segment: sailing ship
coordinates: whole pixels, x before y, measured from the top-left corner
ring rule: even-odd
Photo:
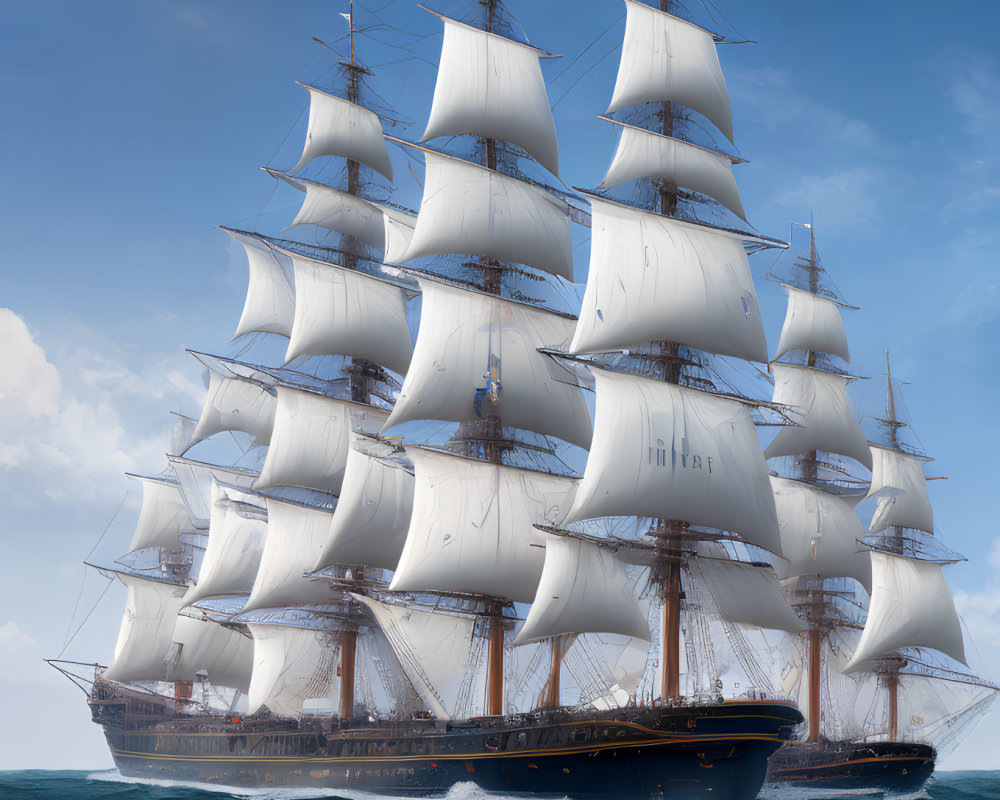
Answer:
[[[771,757],[767,786],[792,785],[815,790],[879,789],[893,794],[918,792],[933,772],[938,748],[955,743],[996,697],[997,687],[968,672],[960,622],[941,567],[961,559],[934,538],[933,516],[924,473],[925,455],[902,435],[907,425],[897,414],[898,384],[894,384],[886,351],[888,394],[885,417],[877,417],[878,435],[868,442],[852,410],[846,387],[853,379],[842,366],[851,361],[840,310],[846,307],[821,264],[810,221],[808,257],[797,259],[785,286],[788,297],[787,311],[772,370],[775,382],[774,401],[790,408],[792,425],[782,428],[764,453],[771,461],[789,597],[808,629],[789,643],[783,688],[799,699],[808,721],[799,738]],[[866,498],[877,500],[866,532],[856,508]],[[859,464],[872,472],[871,482],[857,478]]]
[[[741,159],[690,135],[711,127],[732,142],[732,114],[712,35],[668,9],[626,0],[625,40],[607,120],[622,132],[611,169],[599,188],[585,193],[551,185],[559,167],[555,128],[539,61],[548,54],[515,38],[498,0],[484,0],[478,25],[441,16],[445,35],[424,143],[448,137],[449,150],[384,135],[391,112],[366,106],[368,71],[354,55],[354,15],[340,94],[311,85],[307,144],[295,169],[270,173],[305,195],[293,226],[319,226],[339,236],[334,247],[224,228],[248,253],[250,284],[236,336],[283,341],[281,366],[194,352],[211,377],[200,419],[183,420],[164,475],[142,478],[143,505],[128,555],[109,571],[129,589],[113,664],[79,680],[122,774],[247,786],[310,786],[426,795],[468,780],[490,790],[575,796],[752,798],[764,779],[767,761],[803,717],[774,690],[743,638],[743,626],[797,630],[801,627],[762,552],[781,550],[774,498],[753,420],[768,404],[740,395],[724,376],[725,363],[765,362],[766,346],[747,253],[784,244],[748,230],[730,166]],[[394,165],[400,158],[424,160],[423,198],[417,215],[388,201]],[[571,224],[591,227],[589,278],[578,316],[572,289]],[[238,433],[254,442],[235,467],[193,458],[191,447]],[[333,157],[338,180],[321,181],[305,168]],[[408,329],[417,294],[421,308],[415,345]],[[581,383],[596,391],[593,423]]]

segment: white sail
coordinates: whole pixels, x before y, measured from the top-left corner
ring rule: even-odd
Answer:
[[[315,181],[278,174],[287,182],[306,193],[303,203],[289,228],[310,224],[348,235],[380,251],[385,247],[385,229],[384,216],[402,224],[413,224],[415,217],[401,210],[365,199],[345,191]]]
[[[893,654],[902,647],[930,647],[966,664],[962,633],[951,590],[943,577],[940,564],[930,563],[878,551],[871,551],[873,583],[867,619],[858,646],[845,671],[864,669],[872,659]]]
[[[625,0],[627,13],[626,28],[617,79],[608,113],[642,102],[677,102],[705,115],[729,140],[733,141],[732,118],[728,92],[720,66],[713,36],[706,30],[678,18],[652,8],[636,0]]]
[[[512,142],[525,150],[553,173],[558,173],[558,148],[554,123],[539,62],[544,53],[530,46],[442,17],[444,28],[442,51],[430,115],[422,141],[446,135],[469,134]]]
[[[243,612],[256,609],[328,602],[334,598],[326,581],[312,581],[303,574],[311,571],[329,535],[332,516],[328,510],[313,508],[267,497],[267,534],[258,569],[249,598],[243,608]]]
[[[746,218],[735,179],[732,172],[732,158],[726,154],[636,127],[610,120],[621,127],[621,134],[615,155],[601,186],[609,188],[638,178],[654,178],[668,181],[674,185],[705,194],[718,201],[741,218]]]
[[[212,478],[239,489],[250,490],[258,475],[255,471],[206,463],[181,456],[168,456],[168,460],[178,482],[178,487],[194,527],[200,530],[207,530],[210,525]]]
[[[756,564],[717,558],[697,558],[696,565],[723,618],[730,622],[756,627],[794,632],[803,630],[804,626],[784,596],[773,568],[767,564]]]
[[[117,576],[128,589],[126,606],[115,649],[114,662],[104,672],[103,677],[108,680],[121,682],[166,679],[167,659],[177,614],[183,605],[186,587],[117,572]]]
[[[255,445],[265,445],[269,442],[274,419],[276,400],[273,389],[256,382],[237,377],[226,377],[214,371],[210,371],[210,383],[201,416],[193,434],[193,444],[222,431],[241,431],[255,436]]]
[[[489,414],[498,414],[502,424],[553,435],[586,448],[591,440],[591,421],[583,395],[571,373],[537,350],[541,347],[564,348],[572,335],[574,320],[542,309],[418,277],[422,293],[421,321],[413,358],[398,399],[385,427],[419,419],[471,422]]]
[[[352,447],[348,455],[345,476],[327,539],[313,568],[317,569],[334,564],[353,564],[395,569],[402,551],[412,511],[414,486],[414,477],[402,464],[382,459]]]
[[[278,398],[273,435],[261,473],[254,487],[258,490],[280,486],[297,486],[339,495],[350,447],[352,429],[356,426],[376,430],[385,422],[388,411],[283,385],[278,387]]]
[[[383,215],[384,233],[384,264],[398,264],[405,260],[413,238],[417,217],[413,215],[403,215],[397,216],[386,213]]]
[[[927,490],[923,466],[925,460],[891,449],[871,445],[872,460],[872,481],[868,497],[881,493],[869,529],[873,532],[894,526],[918,529],[933,534],[933,514]]]
[[[849,362],[850,357],[839,304],[832,300],[787,285],[788,305],[775,359],[790,351],[800,350],[834,354]]]
[[[392,180],[392,168],[380,121],[375,113],[347,100],[326,93],[313,87],[305,86],[310,95],[310,112],[305,146],[301,158],[292,171],[299,170],[313,159],[323,155],[339,156],[366,164]]]
[[[859,543],[865,533],[854,509],[859,498],[846,498],[833,495],[801,482],[772,476],[770,480],[774,492],[781,537],[781,552],[788,564],[781,572],[781,579],[801,576],[838,577],[850,577],[858,581],[869,592],[871,588],[871,564],[867,549]]]
[[[225,231],[244,247],[248,259],[249,277],[248,289],[243,311],[233,338],[252,332],[266,332],[289,336],[294,315],[295,293],[288,276],[274,251],[257,239],[232,230]]]
[[[728,530],[772,551],[781,552],[773,496],[757,437],[747,407],[738,401],[666,383],[593,368],[596,392],[595,432],[586,469],[566,522],[601,516],[636,515],[686,521],[691,524]]]
[[[426,170],[422,201],[413,237],[403,261],[438,254],[472,254],[528,265],[572,281],[572,248],[568,207],[564,201],[536,186],[463,160],[429,151],[425,152]]]
[[[407,677],[420,698],[437,719],[449,719],[457,713],[461,687],[468,667],[476,620],[473,616],[421,610],[415,607],[387,604],[362,595],[351,595],[370,610],[390,643]]]
[[[853,458],[870,469],[872,465],[872,457],[860,425],[854,415],[852,404],[846,390],[848,378],[816,369],[774,362],[771,366],[774,378],[773,402],[788,407],[793,424],[781,428],[765,451],[765,458],[804,454],[817,450],[835,453]]]
[[[249,689],[253,660],[253,642],[250,637],[234,629],[207,619],[198,619],[182,615],[177,617],[176,624],[171,640],[171,651],[167,658],[168,665],[166,679],[173,681],[196,681],[200,671],[207,673],[208,681],[214,686],[235,688],[245,693]]]
[[[405,373],[412,349],[406,314],[407,297],[401,288],[372,276],[334,265],[293,255],[296,290],[295,315],[285,361],[304,355],[347,355],[372,361],[399,373]]]
[[[529,603],[534,598],[544,561],[544,539],[534,524],[554,524],[564,515],[575,480],[417,448],[407,448],[415,470],[415,491],[412,519],[403,551],[390,588],[394,591],[434,591],[471,593]]]
[[[302,713],[303,702],[310,699],[327,698],[330,693],[339,652],[339,638],[337,634],[315,629],[254,623],[248,623],[254,642],[253,671],[248,693],[248,711],[252,714],[266,707],[274,714],[281,716],[296,716]]]
[[[196,584],[191,586],[185,598],[185,606],[210,597],[249,595],[258,569],[266,537],[267,523],[263,499],[213,481],[211,518],[208,542]]]
[[[194,525],[190,517],[178,484],[168,480],[130,475],[142,482],[142,505],[138,521],[129,548],[129,552],[151,547],[162,547],[173,550],[180,546],[180,534],[194,531]]]
[[[562,634],[591,632],[614,633],[649,640],[650,634],[646,618],[641,610],[636,582],[629,580],[624,563],[616,558],[611,549],[583,539],[547,534],[545,538],[545,562],[538,589],[525,622],[515,640],[516,646]]]
[[[677,341],[706,351],[763,362],[767,359],[766,344],[755,290],[742,240],[738,234],[694,224],[591,197],[592,227],[590,270],[577,328],[570,350],[573,354],[616,350],[651,341]]]

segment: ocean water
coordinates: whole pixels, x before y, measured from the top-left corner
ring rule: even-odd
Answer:
[[[384,796],[356,792],[279,789],[228,789],[200,784],[122,778],[115,770],[98,772],[29,770],[0,772],[0,800],[225,800],[230,797],[239,800],[305,800],[329,797],[351,800],[389,800]],[[915,800],[1000,800],[1000,771],[963,771],[936,773],[921,793],[909,796]],[[447,800],[512,800],[507,796],[484,792],[473,784],[458,784],[445,796]],[[878,792],[847,795],[878,800],[884,796]],[[808,800],[809,794],[799,794],[796,800]],[[817,795],[826,799],[833,795]]]

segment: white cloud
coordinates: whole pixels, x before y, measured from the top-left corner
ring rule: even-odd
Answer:
[[[34,666],[39,657],[37,652],[38,642],[33,638],[22,631],[14,621],[9,621],[0,626],[0,679],[24,679],[24,667],[28,665]]]
[[[794,186],[776,196],[775,202],[792,209],[811,208],[823,221],[824,229],[839,230],[877,222],[879,218],[877,194],[878,176],[871,169],[864,167],[856,167],[823,175],[803,175]]]
[[[9,502],[21,505],[36,503],[40,494],[52,500],[100,503],[119,496],[124,486],[123,473],[134,469],[158,470],[163,464],[163,454],[172,420],[167,413],[172,399],[165,397],[164,386],[183,387],[185,395],[191,395],[191,381],[184,382],[181,372],[168,385],[163,382],[161,365],[145,362],[148,378],[86,346],[74,346],[60,371],[33,337],[25,321],[10,309],[0,309],[0,474],[4,475],[3,486]],[[142,415],[139,423],[128,417]]]

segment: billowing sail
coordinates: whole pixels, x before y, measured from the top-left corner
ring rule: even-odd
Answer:
[[[333,96],[312,87],[305,86],[310,95],[310,112],[305,146],[302,156],[293,171],[300,169],[317,157],[326,155],[339,156],[366,164],[392,180],[392,168],[379,118],[375,113],[347,100]]]
[[[888,656],[905,647],[930,647],[965,664],[964,643],[952,593],[943,577],[940,564],[925,562],[879,551],[871,551],[872,573],[872,591],[868,614],[859,644],[845,671],[865,669],[868,662],[881,656]]]
[[[776,437],[765,450],[765,458],[806,454],[816,449],[851,457],[870,469],[872,465],[871,454],[860,425],[855,418],[852,405],[846,390],[848,378],[816,369],[774,362],[771,366],[774,377],[773,402],[789,407],[792,424],[781,428]]]
[[[378,278],[332,264],[294,256],[296,295],[295,315],[286,357],[287,362],[302,355],[346,355],[371,361],[403,374],[409,362],[412,347],[406,315],[407,298],[401,288]]]
[[[310,699],[327,698],[330,693],[339,652],[339,638],[337,634],[315,629],[270,624],[248,623],[254,642],[253,671],[248,693],[249,713],[254,713],[265,707],[278,716],[296,716],[302,714],[303,702]]]
[[[311,180],[276,173],[291,185],[305,192],[303,203],[289,228],[311,224],[350,236],[380,251],[385,247],[385,230],[384,215],[403,224],[413,224],[415,217],[396,208],[371,201],[345,191]]]
[[[529,603],[534,598],[544,561],[544,540],[534,524],[554,524],[564,515],[575,480],[569,478],[510,467],[419,448],[406,449],[415,467],[415,492],[412,518],[403,552],[390,588],[395,591],[434,591],[471,593]]]
[[[545,562],[537,592],[525,622],[514,643],[523,644],[562,634],[594,632],[601,633],[615,633],[646,640],[650,638],[647,621],[641,610],[636,582],[630,581],[623,562],[617,559],[611,549],[583,539],[547,534],[545,538]]]
[[[385,427],[419,419],[471,422],[489,414],[497,414],[502,424],[552,435],[586,448],[590,444],[591,422],[583,395],[569,371],[538,351],[540,347],[564,348],[572,334],[574,320],[539,308],[448,285],[430,279],[418,278],[422,293],[421,321],[413,358],[398,400]]]
[[[407,677],[420,698],[438,719],[450,719],[457,711],[461,688],[469,662],[476,621],[474,616],[425,610],[412,606],[403,606],[384,603],[362,595],[351,595],[370,610],[390,643]]]
[[[195,460],[180,456],[168,456],[168,460],[177,479],[179,489],[189,513],[193,526],[199,529],[207,531],[210,521],[212,482],[213,477],[224,484],[240,489],[249,490],[258,476],[256,472],[249,470],[212,464]]]
[[[142,504],[139,518],[129,548],[129,552],[151,547],[162,547],[175,550],[180,544],[181,533],[192,532],[194,525],[190,517],[178,484],[172,481],[163,479],[137,476],[131,476],[142,482]]]
[[[793,350],[800,350],[834,354],[849,362],[850,357],[839,304],[832,300],[787,285],[788,305],[775,359]]]
[[[729,530],[762,547],[781,552],[773,496],[757,438],[747,407],[742,402],[678,386],[593,368],[596,392],[595,432],[586,469],[566,522],[601,516],[637,515],[685,521],[691,524]]]
[[[430,115],[422,141],[445,135],[470,134],[512,142],[525,150],[553,173],[558,173],[558,148],[554,123],[539,62],[544,53],[530,46],[442,17],[444,28],[442,51]]]
[[[208,542],[196,584],[191,586],[185,598],[185,604],[190,605],[208,597],[249,595],[258,569],[266,536],[267,522],[263,499],[218,483],[213,480],[211,518]]]
[[[702,28],[652,8],[636,0],[625,0],[627,13],[626,27],[621,58],[615,87],[608,113],[639,103],[663,101],[679,103],[707,116],[729,140],[733,141],[732,118],[728,92],[720,66],[713,36]]]
[[[171,649],[167,657],[167,681],[195,681],[199,679],[198,672],[205,672],[213,686],[236,688],[247,693],[250,684],[253,660],[253,640],[239,631],[207,619],[198,619],[182,615],[177,617],[176,624],[171,640]]]
[[[871,485],[868,497],[881,493],[869,529],[874,532],[893,526],[912,528],[933,534],[933,514],[927,490],[923,466],[925,460],[893,449],[871,446],[873,460]]]
[[[655,178],[707,195],[716,200],[745,220],[745,214],[732,169],[733,159],[726,154],[667,136],[611,120],[622,128],[616,154],[600,186],[609,188],[638,178]]]
[[[202,413],[194,432],[192,444],[222,431],[241,431],[255,436],[255,445],[265,445],[269,442],[274,419],[276,400],[272,387],[239,377],[228,377],[211,370],[210,383]]]
[[[568,207],[565,202],[541,188],[475,164],[428,150],[425,154],[426,170],[422,202],[412,240],[403,260],[441,254],[472,254],[528,265],[572,281],[572,248]]]
[[[326,581],[312,581],[303,574],[311,571],[329,535],[332,516],[328,510],[314,508],[267,497],[267,534],[253,588],[242,611],[265,608],[319,603],[332,600],[332,594]]]
[[[773,568],[767,564],[750,563],[718,558],[697,558],[697,567],[723,618],[730,622],[757,627],[795,632],[805,627],[783,595]]]
[[[128,589],[126,606],[115,649],[114,661],[102,676],[109,681],[121,681],[166,680],[167,658],[177,615],[184,602],[185,586],[160,582],[133,575],[117,573],[118,578]]]
[[[395,569],[402,551],[412,511],[414,486],[414,477],[400,462],[383,459],[355,447],[349,451],[345,476],[327,539],[313,568],[317,569],[334,564],[352,564]]]
[[[766,343],[746,252],[740,235],[628,207],[591,196],[592,228],[590,270],[577,328],[569,351],[573,353],[601,352],[631,347],[650,341],[677,341],[706,351],[764,362],[767,358]]]
[[[387,213],[383,215],[384,231],[384,263],[391,264],[398,264],[407,259],[407,254],[413,238],[417,217],[409,215],[395,216]]]
[[[376,431],[384,421],[388,413],[377,408],[286,386],[279,386],[273,436],[260,476],[254,486],[258,490],[280,486],[297,486],[339,495],[343,479],[354,425]]]
[[[294,315],[295,293],[290,281],[275,252],[258,239],[230,229],[223,229],[236,241],[244,247],[248,259],[249,281],[246,299],[234,338],[253,332],[265,332],[289,336]]]
[[[788,564],[781,577],[818,576],[823,578],[838,577],[850,577],[858,581],[867,591],[871,591],[871,564],[867,549],[858,542],[866,535],[854,508],[860,498],[846,498],[830,494],[805,483],[772,476],[770,480],[774,492],[781,537],[781,551]]]

